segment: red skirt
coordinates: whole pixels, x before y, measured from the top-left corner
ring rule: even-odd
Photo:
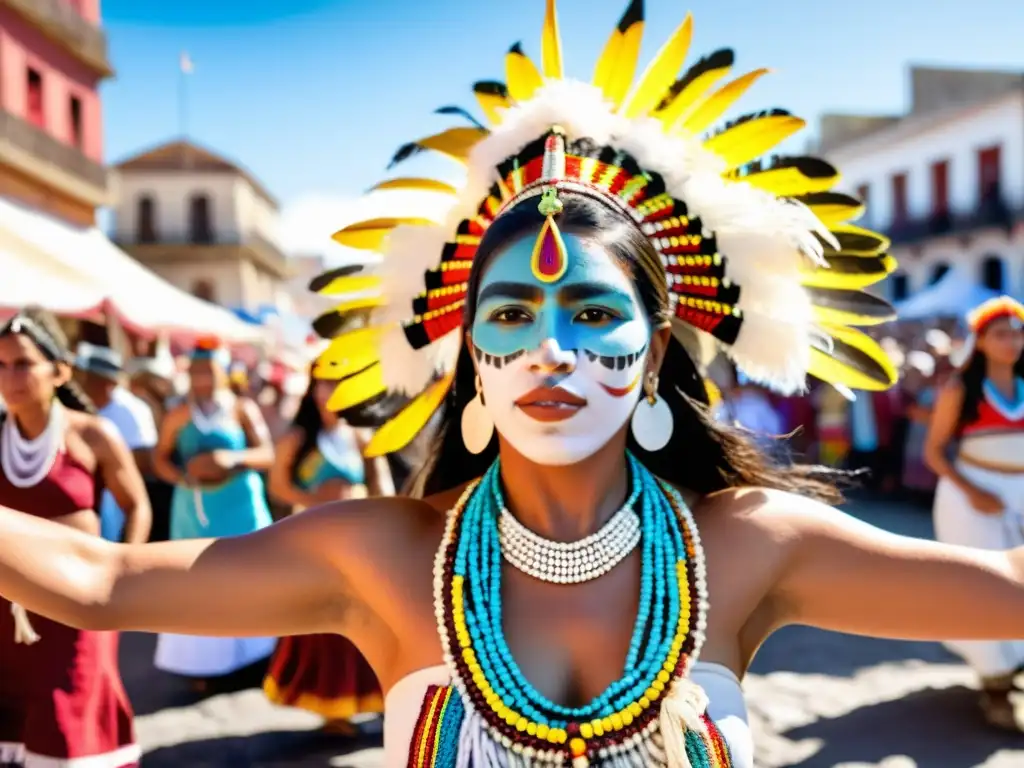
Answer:
[[[31,613],[29,619],[40,640],[30,645],[15,642],[15,629],[10,603],[0,598],[0,764],[73,768],[80,764],[95,768],[122,768],[139,765],[141,751],[135,740],[132,709],[120,678],[118,663],[118,633],[80,631]]]
[[[316,713],[329,720],[344,720],[361,713],[383,713],[383,699],[379,683],[371,667],[351,641],[333,633],[281,638],[274,653],[264,685],[265,695],[276,704],[301,708]]]

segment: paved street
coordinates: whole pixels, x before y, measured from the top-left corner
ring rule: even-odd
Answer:
[[[1004,736],[984,728],[977,713],[970,674],[938,645],[873,640],[793,627],[777,634],[765,645],[745,683],[761,768],[869,768],[1009,768],[1024,765],[1024,737]],[[135,634],[123,640],[125,680],[139,712],[138,726],[147,768],[198,767],[222,768],[345,766],[364,768],[383,766],[375,735],[353,744],[318,734],[318,719],[297,711],[271,707],[256,688],[259,670],[236,682],[235,690],[198,701],[179,682],[151,670],[153,639]],[[910,535],[930,536],[929,514],[921,510],[878,505],[856,507],[858,515],[878,525]]]

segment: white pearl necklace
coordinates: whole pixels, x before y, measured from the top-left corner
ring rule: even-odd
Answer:
[[[518,570],[539,580],[560,584],[575,584],[593,580],[607,573],[629,555],[639,544],[641,537],[640,519],[628,501],[596,532],[576,542],[560,542],[547,539],[528,529],[505,508],[501,510],[498,526],[501,551],[505,560]]]
[[[20,488],[28,488],[36,485],[49,474],[63,445],[64,418],[63,407],[58,401],[54,400],[51,406],[47,426],[40,435],[31,440],[24,437],[18,429],[15,417],[8,412],[0,430],[0,466],[11,485]]]

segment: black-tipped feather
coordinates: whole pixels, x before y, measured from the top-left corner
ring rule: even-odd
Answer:
[[[455,105],[446,105],[435,110],[435,114],[460,116],[465,119],[475,127],[485,131],[488,129],[466,109]]]
[[[821,158],[809,156],[780,156],[776,155],[765,159],[759,159],[738,168],[730,176],[734,178],[741,178],[747,175],[789,168],[793,168],[807,178],[829,178],[837,175],[838,171],[834,166]]]
[[[401,146],[396,152],[387,166],[387,170],[391,170],[398,164],[427,150],[416,142],[410,142]]]
[[[838,339],[833,339],[831,349],[824,345],[822,341],[813,341],[812,346],[828,357],[854,369],[882,385],[888,386],[891,382],[889,372],[876,360],[859,349],[848,344]]]
[[[308,287],[309,292],[317,293],[338,278],[348,276],[361,271],[364,267],[358,264],[344,266],[332,269],[322,273],[311,280]]]
[[[880,235],[866,230],[856,232],[832,231],[839,244],[838,253],[860,253],[874,255],[885,246],[886,240]],[[836,253],[835,249],[825,242],[825,254]]]
[[[842,255],[834,253],[825,253],[824,258],[828,265],[825,270],[841,274],[857,275],[884,274],[888,272],[887,263],[889,257],[885,255],[869,256]]]
[[[772,108],[744,114],[723,124],[712,133],[711,136],[720,134],[741,124],[761,118],[778,116],[781,117],[790,116],[793,114],[787,110],[779,108]]]
[[[625,34],[633,25],[644,21],[644,5],[643,0],[632,0],[620,20],[617,26],[618,32]]]
[[[817,192],[800,195],[792,198],[808,206],[821,206],[830,205],[856,207],[862,206],[863,202],[859,198],[843,193],[828,191],[824,192]]]
[[[498,81],[477,81],[473,86],[474,93],[503,98],[508,98],[509,92],[505,83]]]
[[[810,297],[813,304],[820,307],[859,316],[874,322],[884,322],[896,318],[896,311],[887,301],[871,294],[857,290],[819,288],[814,287],[804,287]]]
[[[706,72],[722,68],[732,67],[735,59],[734,50],[725,48],[715,51],[701,58],[691,67],[671,87],[656,109],[660,110],[665,109],[689,85]]]
[[[322,314],[312,321],[312,329],[323,339],[333,339],[339,334],[344,325],[344,319],[337,311],[331,310]]]

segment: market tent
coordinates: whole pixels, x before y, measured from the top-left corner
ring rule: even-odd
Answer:
[[[0,310],[15,311],[27,305],[38,305],[60,314],[82,317],[100,315],[106,297],[98,281],[84,274],[73,272],[46,253],[17,238],[7,229],[0,227],[0,268],[4,277],[0,282]]]
[[[977,283],[976,274],[962,267],[955,267],[947,272],[939,281],[896,305],[899,318],[917,320],[944,317],[962,317],[975,307],[987,300],[1001,294]]]
[[[40,212],[32,210],[0,197],[0,230],[8,230],[10,235],[60,264],[67,274],[67,280],[84,285],[99,285],[103,297],[125,326],[137,332],[166,332],[179,338],[213,334],[228,342],[260,342],[264,336],[261,329],[240,320],[227,310],[199,299],[177,288],[147,269],[117,247],[98,228],[78,228]],[[43,304],[55,311],[61,311],[51,300]]]

